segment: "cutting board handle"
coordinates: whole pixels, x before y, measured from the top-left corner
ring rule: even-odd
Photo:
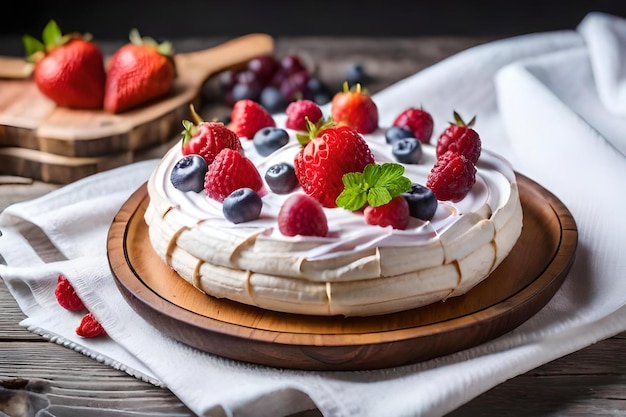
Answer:
[[[0,56],[0,79],[4,78],[9,79],[21,79],[28,78],[31,74],[33,69],[33,65],[29,63],[23,58],[14,57],[6,56]]]
[[[175,55],[176,64],[178,68],[185,68],[186,74],[190,79],[193,78],[193,83],[200,85],[207,80],[209,76],[239,64],[244,63],[253,58],[259,56],[273,53],[274,43],[273,38],[267,34],[255,33],[236,38],[213,47],[195,52],[185,53]]]

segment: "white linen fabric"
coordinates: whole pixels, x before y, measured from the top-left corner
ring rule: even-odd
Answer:
[[[157,161],[141,162],[86,178],[38,199],[11,206],[0,215],[0,252],[6,263],[0,274],[27,317],[21,325],[154,384],[166,386],[197,414],[207,416],[271,416],[286,415],[315,405],[326,416],[442,416],[500,383],[550,361],[626,330],[626,257],[626,223],[619,208],[626,207],[623,185],[626,171],[626,19],[600,13],[590,13],[574,30],[531,34],[488,43],[463,51],[396,84],[374,96],[381,113],[381,125],[389,125],[396,114],[410,106],[423,106],[435,119],[435,132],[442,132],[455,109],[467,119],[476,114],[476,130],[480,133],[484,147],[506,156],[518,170],[553,192],[571,210],[580,232],[576,260],[563,286],[545,308],[517,329],[483,345],[430,361],[384,370],[357,372],[305,372],[250,365],[207,354],[174,341],[150,326],[127,305],[116,287],[108,267],[105,244],[108,228],[119,207],[148,177]],[[65,273],[85,303],[107,330],[108,338],[80,339],[73,333],[81,314],[66,312],[56,304],[53,293],[58,273]]]

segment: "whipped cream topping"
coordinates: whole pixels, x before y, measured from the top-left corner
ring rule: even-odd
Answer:
[[[324,209],[329,223],[329,233],[328,237],[284,236],[277,229],[277,216],[282,204],[289,195],[274,194],[266,184],[262,192],[263,206],[260,218],[249,222],[234,224],[226,220],[222,213],[222,204],[208,197],[205,193],[183,192],[174,188],[170,181],[171,170],[182,155],[180,144],[173,147],[164,157],[151,178],[156,192],[184,214],[193,223],[224,231],[243,238],[259,234],[273,240],[314,242],[313,248],[298,255],[307,259],[321,259],[340,255],[348,252],[363,250],[373,247],[412,246],[426,245],[439,237],[466,213],[478,213],[487,219],[508,202],[511,196],[511,187],[515,180],[515,175],[510,163],[493,153],[483,149],[477,165],[476,183],[468,195],[458,203],[440,201],[434,217],[430,222],[412,218],[406,230],[396,230],[389,227],[372,226],[365,223],[362,214],[351,212],[342,208]],[[270,166],[279,162],[288,162],[292,164],[295,155],[301,147],[293,131],[289,131],[290,143],[266,157],[259,155],[254,148],[252,140],[241,138],[245,154],[257,167],[262,178]],[[419,164],[405,165],[405,175],[414,182],[424,185],[427,177],[436,160],[434,146],[422,144],[423,154]],[[390,145],[386,143],[383,127],[371,134],[364,135],[377,163],[395,162]],[[299,187],[293,192],[303,192]]]

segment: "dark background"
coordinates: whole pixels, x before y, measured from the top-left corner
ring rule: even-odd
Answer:
[[[141,34],[163,40],[194,37],[233,37],[253,32],[263,32],[275,36],[379,36],[383,37],[406,36],[511,36],[530,32],[572,29],[591,11],[599,11],[626,17],[626,0],[574,1],[472,1],[447,0],[440,1],[378,0],[346,1],[306,0],[274,1],[270,0],[222,1],[180,0],[171,1],[153,0],[123,1],[5,0],[0,15],[0,35],[5,41],[0,45],[2,54],[22,54],[21,35],[27,33],[39,38],[43,27],[50,19],[55,19],[64,32],[91,32],[96,40],[126,40],[130,28],[138,28]]]

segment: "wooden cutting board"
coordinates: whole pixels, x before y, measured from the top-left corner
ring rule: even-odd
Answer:
[[[11,57],[0,57],[0,87],[0,174],[19,175],[51,182],[66,183],[65,177],[46,173],[57,168],[65,168],[72,178],[84,176],[85,169],[73,170],[77,166],[99,166],[108,169],[122,161],[126,163],[133,160],[136,153],[168,142],[182,130],[181,120],[189,118],[189,104],[197,103],[202,86],[211,75],[259,56],[273,52],[273,39],[267,34],[250,34],[201,51],[177,54],[175,58],[178,74],[171,93],[165,97],[128,112],[114,115],[103,111],[77,110],[58,107],[40,93],[29,75],[28,68],[22,59]]]

